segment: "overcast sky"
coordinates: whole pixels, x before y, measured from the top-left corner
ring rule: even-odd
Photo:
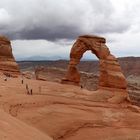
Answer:
[[[107,45],[110,49],[112,53],[118,57],[121,56],[140,56],[140,0],[75,0],[0,0],[0,34],[8,36],[12,40],[12,44],[13,52],[16,58],[20,58],[36,56],[42,56],[53,58],[68,58],[70,49],[72,45],[78,36],[84,34],[93,34],[102,36],[107,39]],[[86,58],[92,57],[91,53],[85,54]]]

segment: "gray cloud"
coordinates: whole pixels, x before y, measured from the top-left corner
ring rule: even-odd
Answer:
[[[35,28],[31,30],[28,30],[24,31],[21,35],[20,31],[16,36],[13,36],[14,39],[15,37],[19,39],[23,38],[26,39],[41,39],[54,40],[64,38],[73,39],[80,35],[81,31],[79,30],[75,27],[63,26],[64,27],[60,27],[62,26],[58,27],[51,29],[52,28],[48,29],[40,27]]]
[[[68,39],[73,39],[78,36],[82,34],[98,34],[117,33],[121,33],[126,31],[131,28],[131,23],[129,19],[129,15],[124,15],[120,16],[116,11],[110,0],[77,0],[79,1],[73,0],[58,0],[60,1],[52,0],[0,0],[0,28],[1,34],[4,34],[8,36],[12,39],[39,39],[56,40],[65,38]],[[124,21],[124,16],[127,16]]]

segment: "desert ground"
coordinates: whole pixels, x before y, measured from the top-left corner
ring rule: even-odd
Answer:
[[[96,140],[94,139],[103,140],[140,140],[140,109],[136,106],[132,105],[129,103],[113,104],[105,102],[106,97],[103,92],[101,96],[93,95],[93,92],[86,89],[81,89],[80,87],[71,85],[67,85],[54,82],[45,81],[30,79],[23,77],[23,85],[22,82],[22,77],[14,78],[8,78],[6,82],[3,75],[1,75],[0,82],[0,113],[1,111],[0,124],[1,128],[0,133],[0,139],[3,140],[62,140]],[[32,88],[32,95],[28,94],[26,85],[30,91]]]

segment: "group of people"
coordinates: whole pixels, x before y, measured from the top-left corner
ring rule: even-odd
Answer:
[[[33,89],[31,87],[30,89],[27,83],[26,85],[26,91],[27,95],[33,95]],[[7,81],[9,77],[10,79],[11,75],[6,73],[5,75],[4,73],[4,81]],[[21,84],[24,84],[24,80],[22,75],[21,80]],[[39,87],[39,92],[41,92],[41,87]]]
[[[26,91],[27,95],[33,95],[33,89],[30,89],[27,83],[26,85]],[[7,78],[12,77],[9,75],[5,75],[4,81],[7,81]],[[21,84],[24,84],[24,81],[22,76],[21,80]],[[41,86],[39,86],[39,93],[41,93]],[[83,89],[83,85],[80,85],[80,88]]]
[[[27,95],[32,95],[33,94],[33,90],[31,88],[30,90],[28,84],[26,84],[26,87]],[[24,81],[22,77],[21,83],[24,84]]]

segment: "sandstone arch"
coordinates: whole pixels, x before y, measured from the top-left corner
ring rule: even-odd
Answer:
[[[100,72],[99,83],[98,87],[99,89],[103,88],[108,90],[110,89],[125,90],[126,92],[127,84],[127,83],[117,59],[111,54],[108,48],[105,44],[106,43],[106,39],[102,37],[96,36],[85,35],[83,36],[79,36],[72,48],[70,54],[70,59],[67,73],[65,77],[65,78],[62,79],[62,83],[69,84],[79,85],[80,81],[80,75],[76,67],[83,55],[87,50],[91,50],[91,52],[97,56],[98,59],[99,57],[99,66]]]

